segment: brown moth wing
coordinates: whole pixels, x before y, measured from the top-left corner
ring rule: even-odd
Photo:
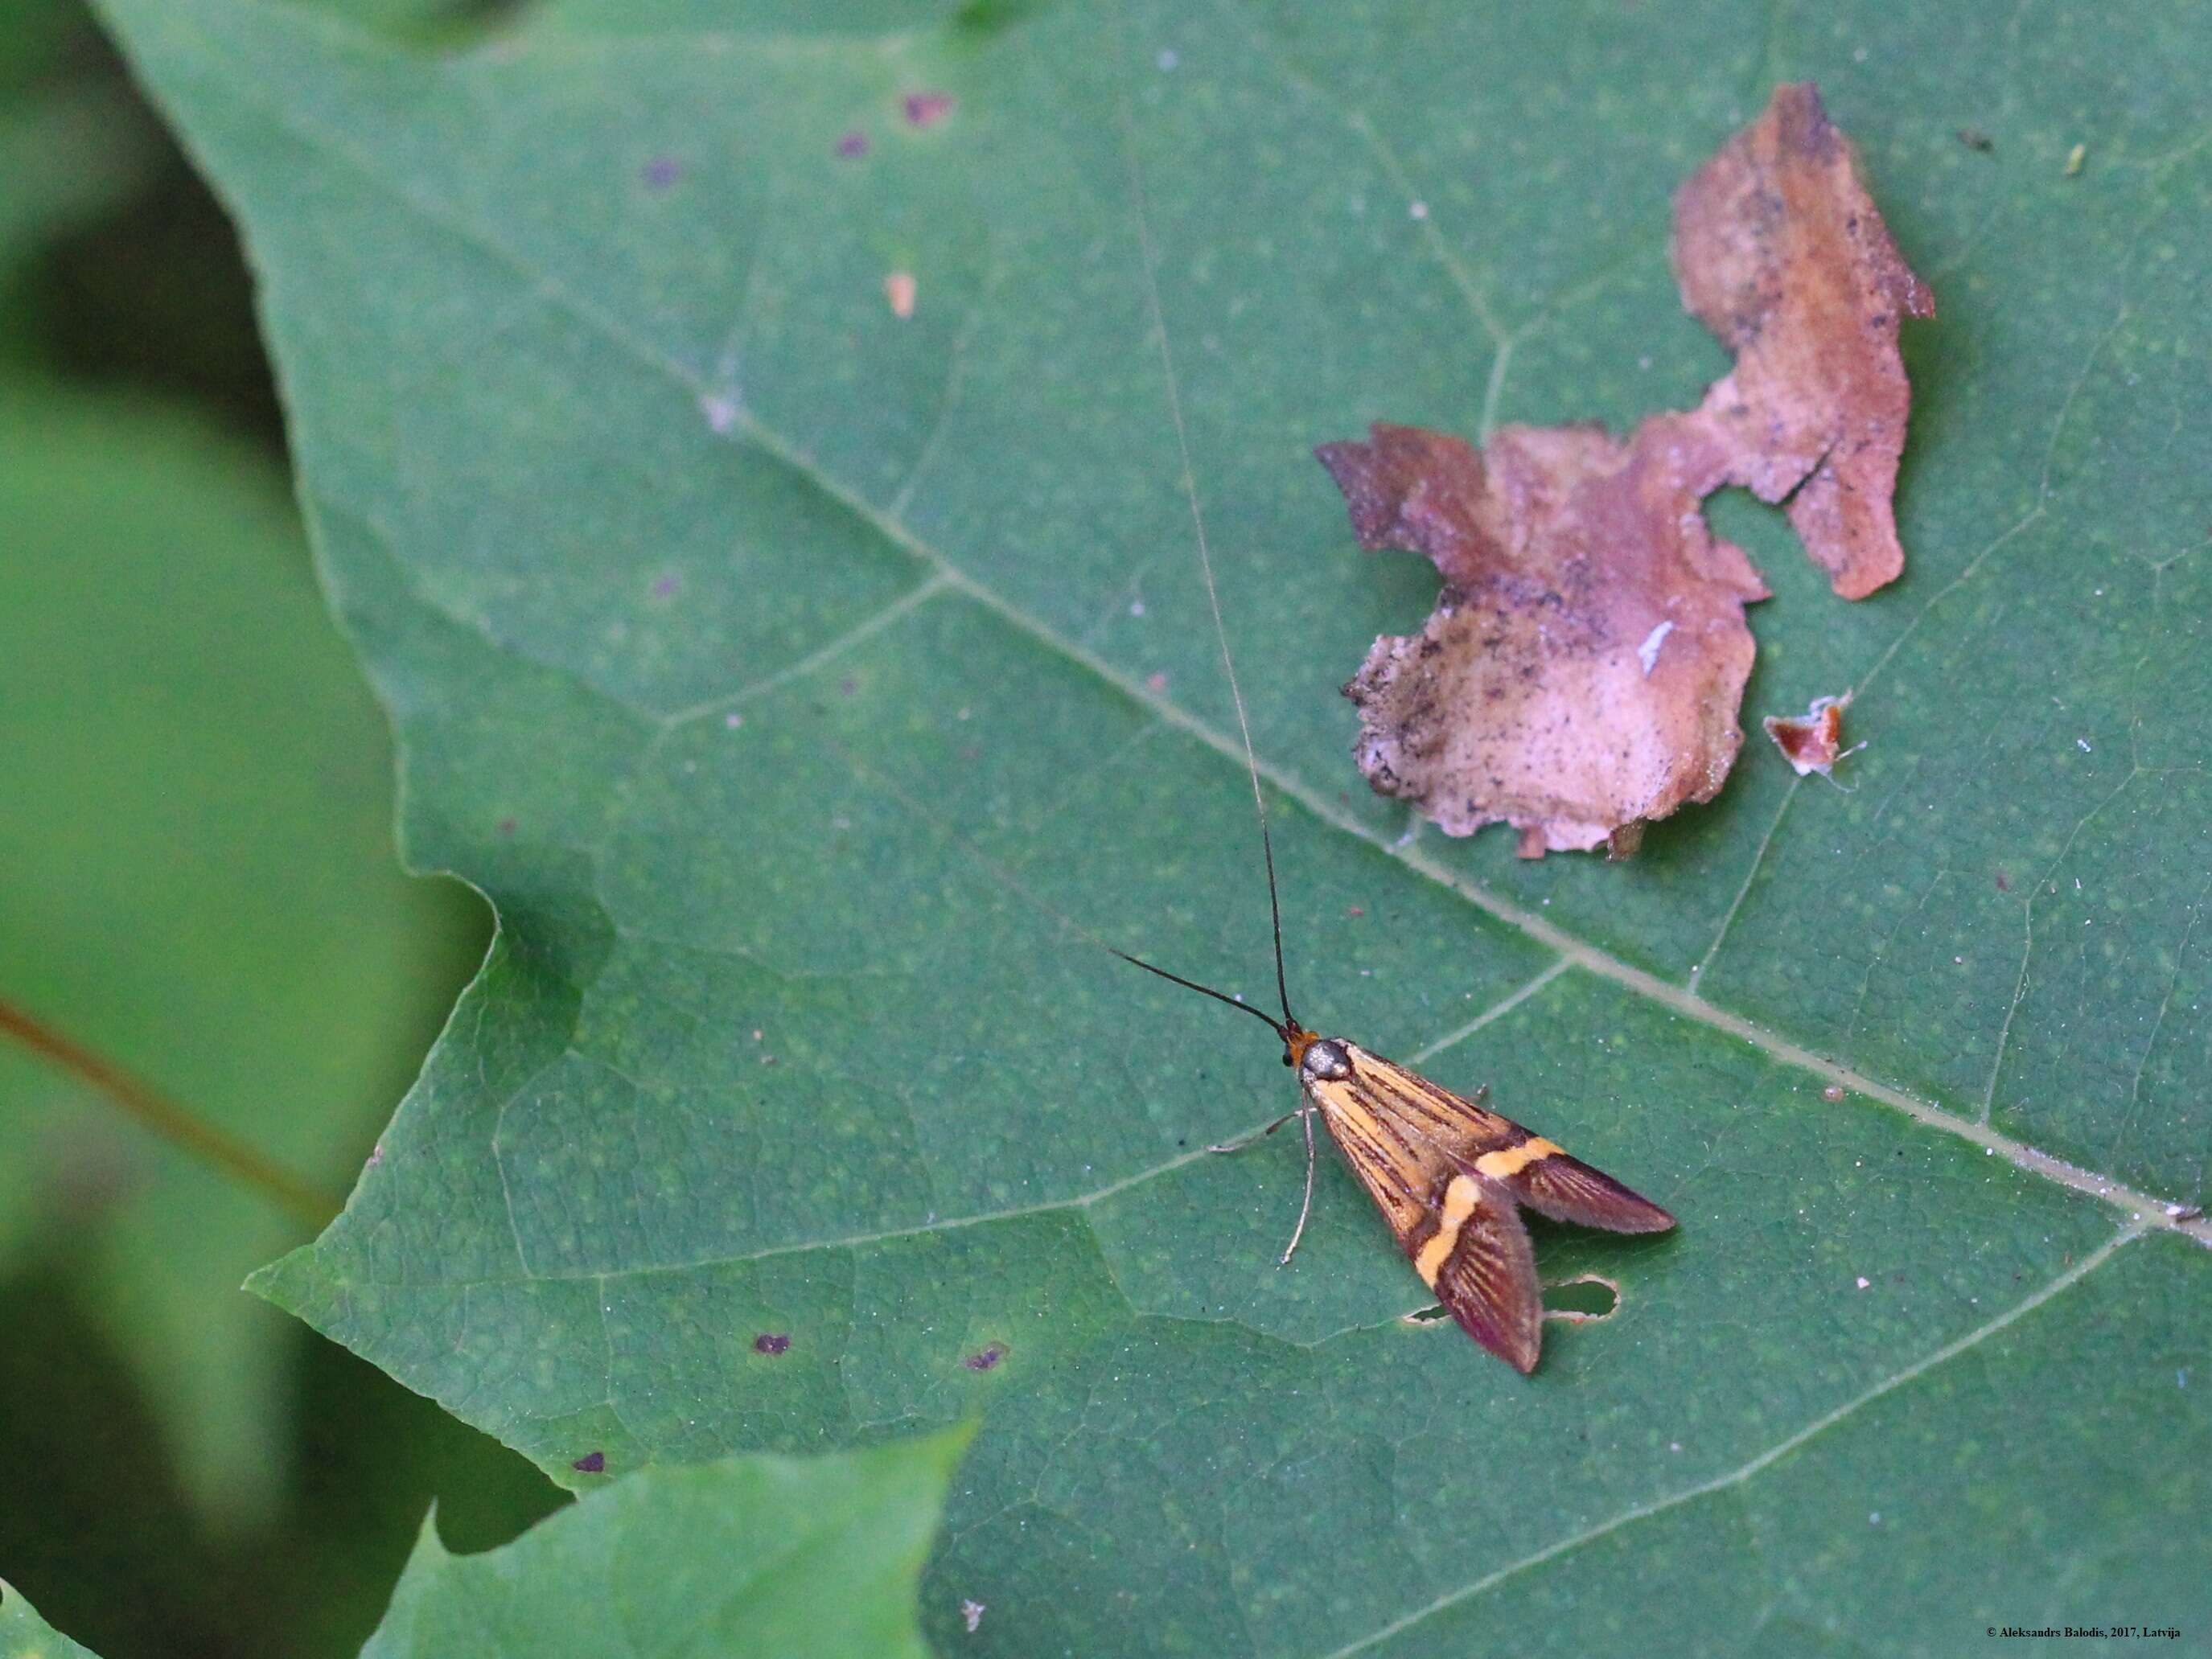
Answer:
[[[1307,1090],[1362,1184],[1376,1201],[1419,1274],[1473,1339],[1524,1373],[1533,1370],[1540,1350],[1542,1310],[1533,1254],[1512,1194],[1504,1185],[1472,1171],[1483,1150],[1510,1146],[1520,1131],[1509,1121],[1347,1042],[1344,1043],[1352,1070],[1347,1079],[1308,1080]]]
[[[1437,1211],[1437,1231],[1413,1254],[1417,1269],[1458,1322],[1480,1345],[1526,1375],[1534,1370],[1540,1351],[1541,1297],[1531,1245],[1512,1197],[1497,1184],[1459,1174],[1448,1183]]]
[[[1351,1075],[1340,1079],[1307,1079],[1304,1086],[1361,1182],[1410,1255],[1419,1239],[1433,1231],[1444,1189],[1481,1150],[1510,1145],[1516,1129],[1508,1121],[1427,1084],[1415,1074],[1341,1039],[1336,1040],[1351,1061]]]
[[[1422,1153],[1423,1172],[1434,1175],[1440,1157],[1447,1166],[1504,1184],[1522,1203],[1551,1218],[1620,1232],[1665,1231],[1675,1224],[1671,1213],[1522,1125],[1484,1107],[1485,1089],[1471,1098],[1456,1095],[1411,1070],[1345,1042],[1355,1068],[1353,1082],[1364,1082],[1376,1108],[1370,1115],[1401,1121]]]
[[[1505,1182],[1522,1203],[1550,1218],[1624,1233],[1664,1231],[1675,1226],[1673,1215],[1601,1171],[1562,1152],[1554,1152],[1526,1165]]]

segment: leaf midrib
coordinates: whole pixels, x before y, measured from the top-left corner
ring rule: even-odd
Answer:
[[[2121,1209],[2149,1226],[2166,1228],[2212,1248],[2212,1217],[2185,1220],[2163,1200],[1943,1109],[1790,1040],[1614,956],[1451,871],[1413,846],[1402,846],[1335,805],[1294,774],[1255,755],[1253,760],[1264,781],[1323,823],[1356,838],[1574,964],[1700,1024],[1744,1041],[1773,1059],[1897,1109],[1928,1127],[1980,1146],[2032,1174]],[[699,400],[726,394],[679,360],[630,331],[621,320],[441,200],[389,178],[372,156],[234,77],[233,94],[307,147],[343,163],[377,194],[511,270],[541,301]],[[1189,734],[1243,769],[1246,751],[1213,727],[972,576],[890,512],[868,501],[741,404],[732,429],[955,589],[1048,649],[1097,678],[1164,723]],[[346,36],[368,55],[390,59],[398,55],[376,36],[325,20],[325,32]],[[508,647],[466,618],[454,617],[501,650]],[[276,11],[260,0],[245,0],[252,10]]]

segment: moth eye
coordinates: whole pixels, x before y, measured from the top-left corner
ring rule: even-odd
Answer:
[[[1286,1048],[1284,1052],[1282,1057],[1282,1062],[1285,1067],[1289,1067],[1296,1064],[1290,1051]]]

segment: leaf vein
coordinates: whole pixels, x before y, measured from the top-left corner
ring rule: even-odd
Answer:
[[[1530,1569],[1575,1552],[1627,1528],[1714,1493],[1742,1487],[1770,1467],[1886,1395],[1978,1347],[2094,1272],[2124,1246],[2148,1231],[2148,1223],[2137,1221],[2123,1227],[2100,1247],[1986,1323],[1938,1348],[1813,1420],[1732,1470],[1652,1502],[1632,1507],[1611,1519],[1549,1545],[1454,1590],[1327,1656],[1325,1659],[1347,1659],[1486,1592]]]

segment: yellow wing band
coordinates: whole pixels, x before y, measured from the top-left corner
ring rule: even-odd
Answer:
[[[1443,1266],[1458,1241],[1462,1229],[1480,1203],[1481,1191],[1475,1182],[1463,1174],[1455,1177],[1446,1188],[1437,1233],[1419,1249],[1413,1264],[1423,1279],[1433,1291]]]
[[[1543,1137],[1533,1136],[1517,1145],[1484,1154],[1475,1161],[1474,1167],[1479,1174],[1493,1180],[1505,1180],[1517,1175],[1530,1164],[1561,1152],[1563,1149]]]

